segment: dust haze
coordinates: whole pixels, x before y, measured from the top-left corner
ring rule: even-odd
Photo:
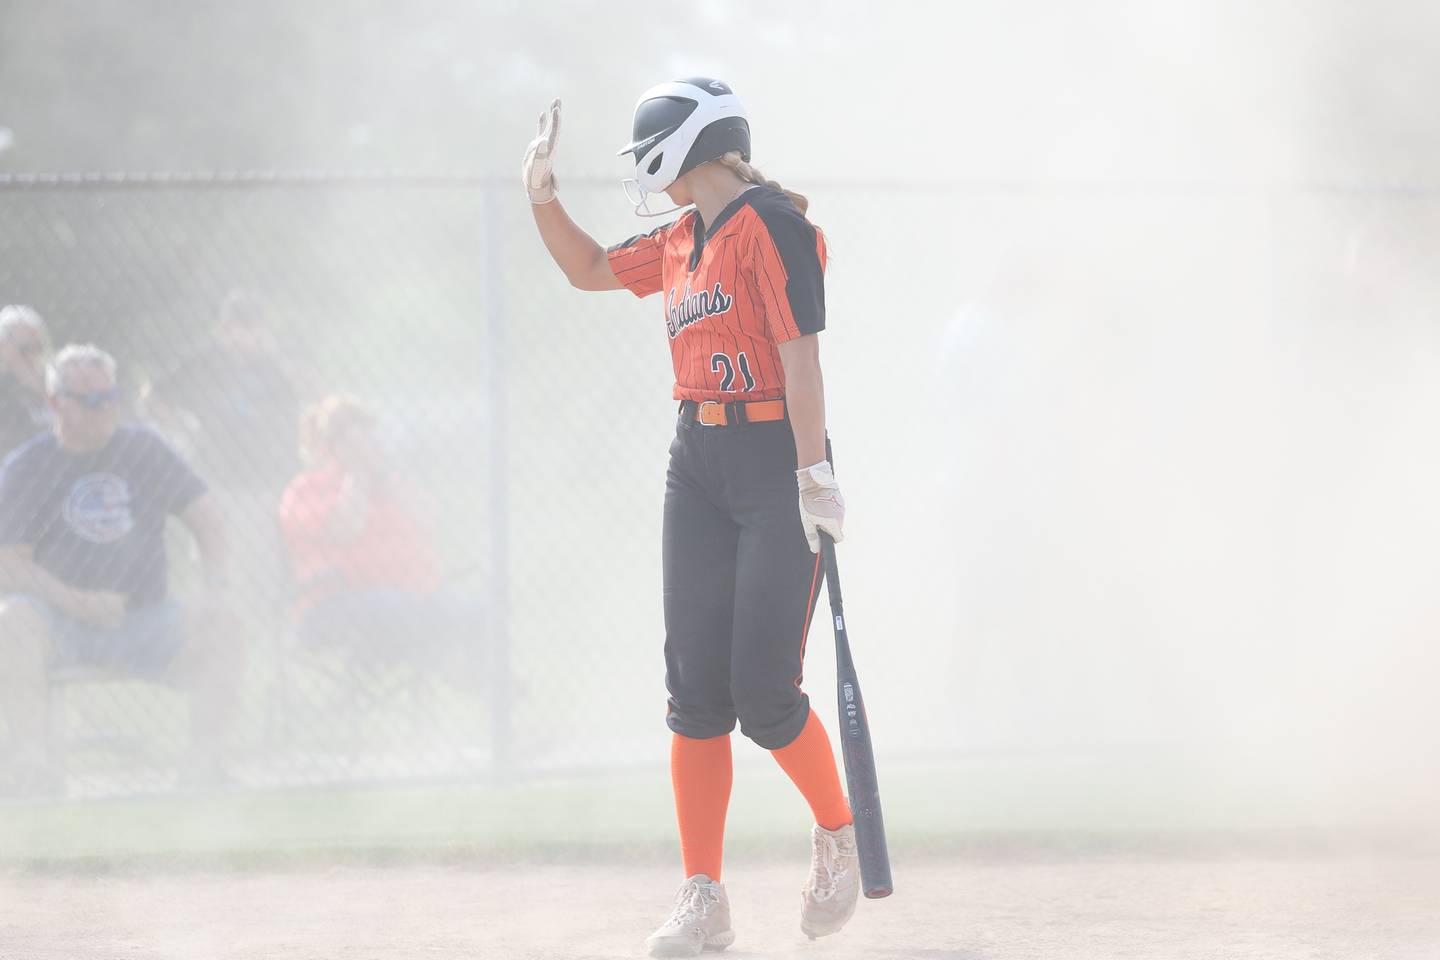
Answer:
[[[897,851],[1016,833],[1383,837],[1410,851],[1440,839],[1440,501],[1440,133],[1434,122],[1436,6],[1422,2],[1181,2],[771,3],[711,0],[651,10],[594,3],[75,4],[9,0],[0,7],[0,173],[222,171],[387,172],[428,185],[304,192],[40,194],[0,184],[0,259],[49,267],[0,269],[0,302],[34,302],[60,334],[106,341],[137,371],[160,343],[202,336],[213,297],[237,283],[261,291],[316,396],[339,389],[377,400],[392,453],[409,459],[449,565],[505,610],[507,771],[492,779],[494,700],[475,707],[476,766],[371,766],[309,787],[347,791],[355,834],[303,815],[284,844],[434,851],[449,843],[505,848],[506,827],[466,820],[466,790],[520,791],[495,807],[559,830],[545,851],[670,850],[659,559],[660,494],[674,409],[658,304],[571,290],[533,233],[517,171],[538,114],[554,96],[565,102],[557,178],[570,213],[603,244],[655,227],[631,214],[618,185],[635,96],[662,78],[722,76],[749,108],[757,168],[808,197],[831,250],[822,351],[835,464],[849,508],[841,556],[848,617]],[[806,816],[770,759],[737,736],[733,842],[756,857]],[[233,853],[252,844],[250,797],[272,796],[266,772],[220,801],[196,800],[188,840],[155,840],[166,853]],[[834,733],[830,628],[816,618],[804,686]],[[8,859],[63,859],[36,821],[17,820]],[[461,791],[433,820],[389,794],[438,781]],[[541,799],[551,783],[591,799],[599,812],[572,822]],[[146,238],[143,251],[83,260],[87,235]],[[273,707],[257,680],[256,732]],[[83,817],[84,791],[55,806]]]

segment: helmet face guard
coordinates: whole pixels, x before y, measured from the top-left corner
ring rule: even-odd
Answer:
[[[738,150],[747,163],[751,154],[748,122],[743,106],[727,85],[717,80],[694,78],[659,84],[643,93],[636,105],[632,140],[618,155],[632,155],[635,160],[634,184],[639,197],[630,197],[641,215],[661,215],[642,211],[650,194],[663,192],[681,176],[703,163],[717,159],[732,150]]]
[[[662,210],[651,210],[649,204],[655,195],[645,190],[634,177],[622,179],[621,185],[627,199],[632,205],[637,216],[646,217],[655,217],[662,216],[682,210],[682,206],[674,205]]]

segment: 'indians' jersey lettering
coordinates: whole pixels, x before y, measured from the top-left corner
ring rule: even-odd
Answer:
[[[729,312],[733,303],[733,297],[723,293],[720,281],[716,282],[712,291],[701,291],[695,294],[690,294],[690,280],[686,279],[684,290],[677,302],[676,291],[671,288],[667,320],[667,327],[670,339],[674,340],[683,329],[705,318]]]
[[[696,400],[775,399],[786,393],[777,345],[825,328],[823,273],[826,256],[824,237],[781,191],[755,185],[726,206],[707,230],[694,210],[648,234],[633,237],[608,249],[610,267],[621,284],[640,297],[662,292],[676,380],[674,398]]]

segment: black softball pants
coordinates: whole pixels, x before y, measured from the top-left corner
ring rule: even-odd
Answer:
[[[663,521],[663,577],[669,729],[683,736],[700,739],[730,734],[738,719],[742,732],[766,750],[785,747],[799,735],[810,713],[808,698],[801,689],[804,649],[821,582],[820,559],[808,549],[799,515],[794,442],[789,420],[708,427],[681,415],[670,451]]]

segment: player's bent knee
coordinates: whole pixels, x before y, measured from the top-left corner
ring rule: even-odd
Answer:
[[[738,689],[731,691],[736,703],[741,733],[766,750],[782,749],[798,737],[809,715],[809,704],[801,693],[792,686],[788,690],[742,692]]]
[[[738,720],[734,713],[723,714],[712,711],[692,711],[677,710],[672,707],[666,717],[667,727],[673,732],[690,739],[707,739],[729,735],[734,729]]]

